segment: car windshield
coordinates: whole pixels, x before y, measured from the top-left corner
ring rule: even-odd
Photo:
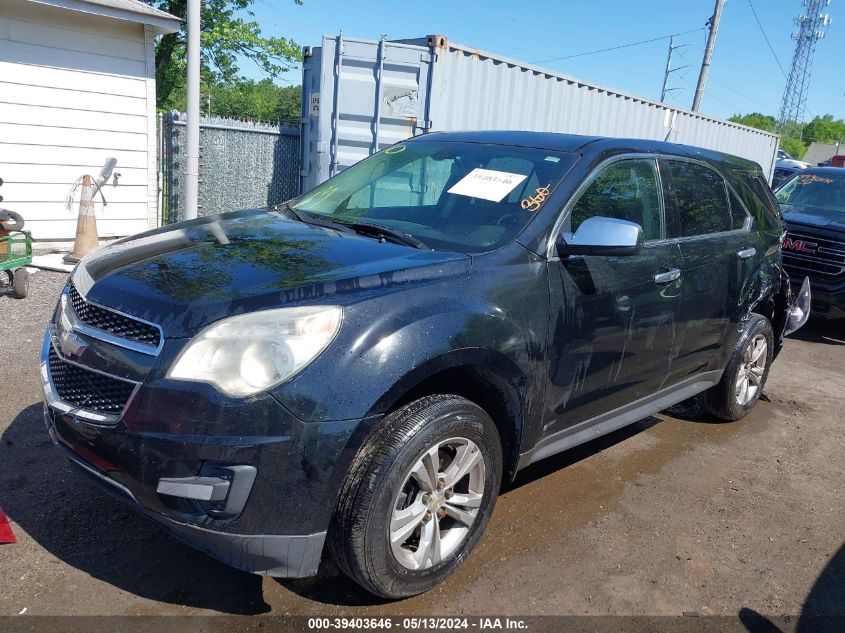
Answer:
[[[777,191],[776,196],[780,204],[787,205],[797,205],[828,208],[845,212],[845,172],[841,175],[837,174],[801,173],[793,178]]]
[[[541,207],[575,161],[576,155],[532,148],[457,142],[415,141],[393,146],[352,166],[291,203],[302,219],[338,222],[354,226],[374,225],[411,238],[432,249],[466,252],[483,252],[497,248],[512,240]]]

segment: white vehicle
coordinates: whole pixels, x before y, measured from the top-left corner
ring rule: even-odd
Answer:
[[[777,153],[776,168],[782,168],[803,169],[808,167],[811,165],[806,162],[798,160],[782,149],[778,149]]]

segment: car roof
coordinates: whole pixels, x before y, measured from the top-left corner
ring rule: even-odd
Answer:
[[[564,152],[575,152],[592,142],[602,139],[604,137],[541,132],[495,130],[497,131],[469,131],[447,132],[435,132],[416,137],[415,140],[438,140],[445,141],[505,145],[543,149]]]
[[[759,169],[759,165],[750,160],[698,147],[654,140],[580,135],[547,132],[495,130],[488,131],[431,132],[408,140],[430,140],[505,145],[520,147],[543,149],[551,151],[578,153],[590,148],[598,152],[613,150],[650,153],[660,153],[684,157],[702,159],[717,163],[729,162],[734,168]]]

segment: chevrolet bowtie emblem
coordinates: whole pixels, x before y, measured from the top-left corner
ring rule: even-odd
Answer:
[[[66,312],[66,305],[63,301],[63,308],[60,317],[56,322],[56,332],[60,348],[63,356],[74,358],[79,358],[87,347],[87,344],[77,336],[73,329],[71,321]]]

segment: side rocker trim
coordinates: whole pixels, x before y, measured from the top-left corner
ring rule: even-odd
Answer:
[[[611,411],[574,425],[541,439],[532,449],[520,455],[517,470],[524,468],[530,464],[555,454],[569,449],[638,421],[697,394],[719,383],[724,370],[714,370],[692,376],[657,392]]]

